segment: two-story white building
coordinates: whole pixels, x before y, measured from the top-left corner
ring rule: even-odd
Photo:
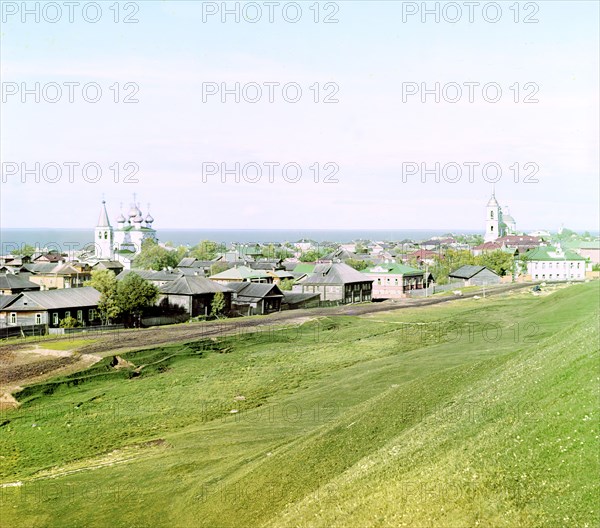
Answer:
[[[569,250],[563,250],[558,243],[555,247],[551,246],[542,246],[526,251],[520,259],[532,280],[559,281],[584,280],[586,269],[586,259],[573,251]]]

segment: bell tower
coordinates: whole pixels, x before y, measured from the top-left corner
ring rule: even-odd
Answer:
[[[502,223],[502,215],[501,208],[495,197],[495,190],[494,190],[491,197],[486,206],[486,229],[484,237],[484,242],[492,242],[503,235],[500,231]]]
[[[95,246],[96,258],[105,260],[112,259],[113,255],[112,253],[113,243],[113,229],[110,224],[104,200],[102,202],[102,206],[98,222],[95,231]]]

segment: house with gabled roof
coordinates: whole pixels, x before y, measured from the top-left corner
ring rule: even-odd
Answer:
[[[117,280],[123,280],[129,273],[134,273],[153,284],[159,288],[180,278],[183,277],[183,273],[172,269],[166,269],[158,271],[152,270],[132,269],[125,269],[116,276]]]
[[[465,265],[448,274],[448,278],[453,282],[461,283],[461,286],[479,286],[497,284],[501,282],[500,276],[485,266],[469,265]]]
[[[281,310],[281,305],[283,297],[283,293],[276,284],[245,282],[230,282],[227,287],[233,291],[231,303],[233,309],[245,315],[263,315]]]
[[[58,328],[62,320],[68,317],[73,317],[85,326],[102,324],[97,310],[101,293],[91,287],[82,287],[40,291],[28,291],[12,296],[11,300],[0,308],[0,324],[7,326],[46,325],[50,328]]]
[[[406,297],[410,291],[423,289],[434,281],[431,274],[419,269],[401,264],[393,263],[382,263],[375,266],[369,267],[362,271],[365,276],[373,280],[372,295],[372,299],[393,299]]]
[[[160,287],[160,295],[157,304],[161,305],[178,306],[182,308],[192,317],[203,315],[207,316],[211,314],[211,307],[215,294],[219,292],[223,293],[225,301],[224,313],[229,312],[231,305],[232,290],[228,287],[210,280],[202,276],[183,276],[173,281],[169,282]]]
[[[322,301],[337,301],[345,304],[349,303],[371,301],[373,280],[344,263],[331,263],[327,264],[317,264],[309,275],[298,280],[291,291],[303,293],[320,293]]]
[[[40,287],[39,285],[18,274],[6,273],[0,273],[0,295],[8,295],[20,293],[24,291],[39,291]]]
[[[26,266],[30,273],[29,280],[39,285],[41,290],[63,289],[70,288],[78,288],[83,286],[85,282],[91,280],[91,267],[87,264],[77,262],[63,263],[41,262],[37,262]]]
[[[273,283],[273,277],[263,270],[255,270],[245,266],[236,266],[211,276],[209,278],[214,281],[223,284],[228,284],[234,282],[246,282],[269,283]]]

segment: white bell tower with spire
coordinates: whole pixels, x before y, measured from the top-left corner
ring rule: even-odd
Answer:
[[[102,206],[98,222],[95,231],[95,255],[97,259],[106,260],[112,259],[113,255],[113,229],[110,223],[106,209],[104,198],[102,201]]]
[[[503,224],[502,219],[502,210],[495,196],[495,189],[493,189],[491,197],[486,206],[486,229],[484,237],[484,242],[492,242],[504,234],[500,232]]]

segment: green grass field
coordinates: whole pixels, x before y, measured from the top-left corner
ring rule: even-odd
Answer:
[[[282,330],[199,341],[121,354],[129,364],[115,369],[109,356],[86,371],[25,388],[17,396],[23,406],[3,414],[0,420],[0,526],[223,527],[342,527],[599,526],[599,389],[598,322],[599,282],[566,287],[546,296],[517,293],[496,298],[460,300],[435,306],[355,317],[333,317]]]

